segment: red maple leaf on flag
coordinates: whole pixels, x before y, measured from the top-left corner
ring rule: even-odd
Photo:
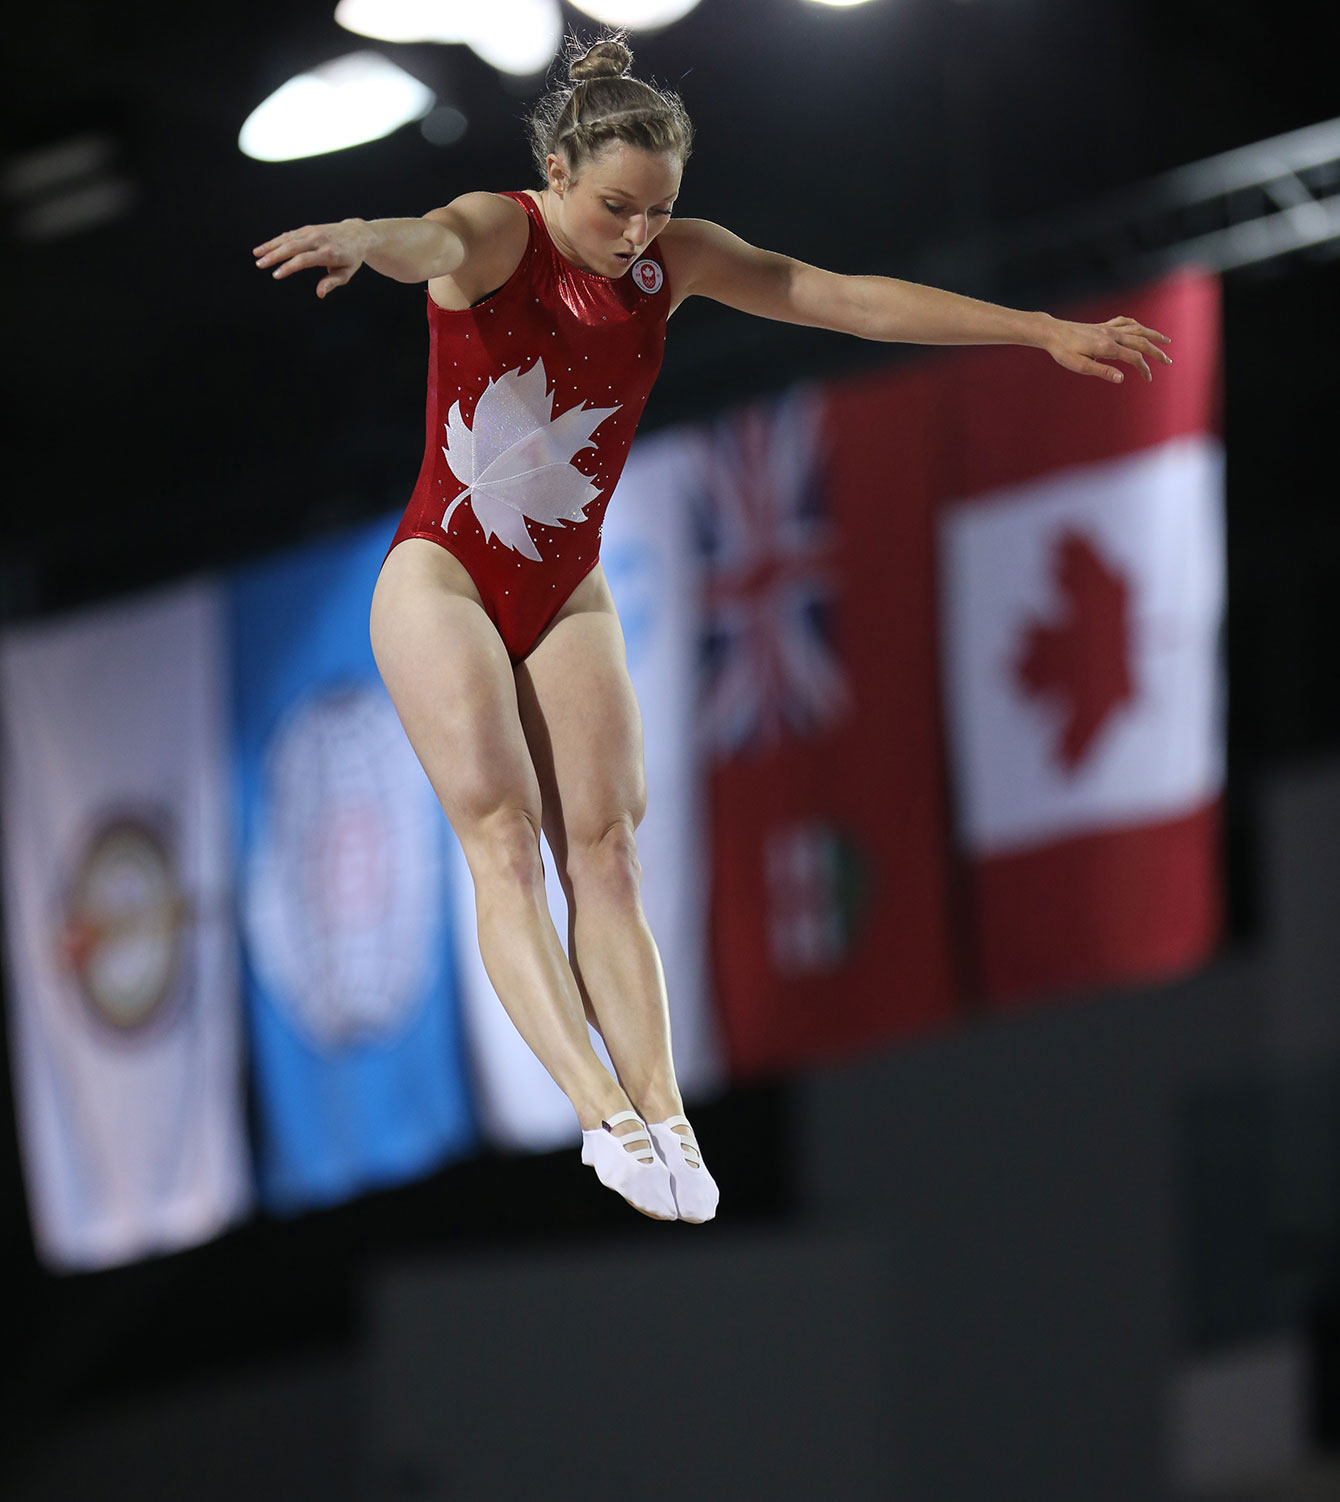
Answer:
[[[1058,538],[1053,554],[1054,576],[1064,604],[1060,622],[1034,622],[1025,633],[1023,649],[1013,668],[1023,691],[1059,704],[1064,712],[1063,731],[1056,757],[1071,772],[1083,759],[1115,709],[1136,697],[1131,668],[1130,583],[1103,559],[1088,536],[1068,530]]]

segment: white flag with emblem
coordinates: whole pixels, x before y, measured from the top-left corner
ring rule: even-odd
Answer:
[[[0,646],[3,729],[4,866],[12,1064],[23,1164],[35,1244],[44,1263],[57,1270],[94,1269],[192,1245],[217,1234],[248,1209],[251,1199],[243,1123],[235,946],[230,916],[229,832],[225,812],[223,637],[219,590],[204,583],[8,632]]]

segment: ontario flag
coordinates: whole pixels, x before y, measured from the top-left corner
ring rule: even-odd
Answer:
[[[1155,286],[1070,315],[1096,322],[1119,311],[1171,336],[1172,367],[1155,364],[1152,384],[1129,368],[1122,386],[1076,377],[1023,351],[982,349],[947,362],[939,441],[943,456],[938,530],[943,668],[958,847],[963,857],[968,980],[978,999],[999,1009],[1065,993],[1174,976],[1207,958],[1222,930],[1220,819],[1224,769],[1225,676],[1220,652],[1225,590],[1218,282],[1186,271]]]
[[[949,817],[936,678],[933,452],[924,433],[933,416],[931,383],[885,379],[829,389],[801,388],[700,429],[696,514],[702,563],[701,713],[709,806],[711,890],[709,939],[718,1014],[732,1079],[774,1076],[823,1058],[854,1054],[900,1034],[935,1027],[956,1015],[959,994],[951,938]]]

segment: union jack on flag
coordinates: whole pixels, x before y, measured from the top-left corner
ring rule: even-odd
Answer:
[[[701,720],[708,748],[718,760],[767,750],[788,737],[811,737],[843,718],[852,699],[834,644],[833,613],[838,590],[833,527],[827,512],[821,437],[822,403],[814,393],[798,387],[776,401],[757,404],[717,423],[704,439],[696,515],[704,564]]]

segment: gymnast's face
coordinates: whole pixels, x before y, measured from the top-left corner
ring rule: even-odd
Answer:
[[[549,187],[544,196],[547,224],[560,252],[579,267],[610,277],[622,276],[668,222],[680,184],[682,167],[676,155],[649,152],[616,141],[609,144],[572,179],[563,158],[551,153],[548,158]]]

